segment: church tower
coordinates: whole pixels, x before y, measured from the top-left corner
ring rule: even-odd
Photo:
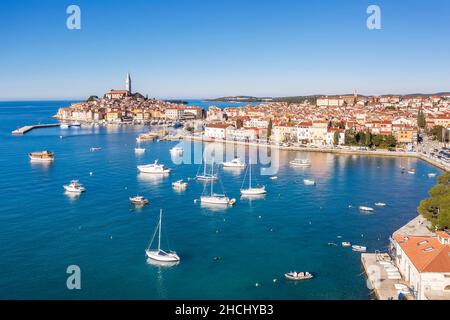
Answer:
[[[127,73],[126,82],[126,90],[129,91],[130,95],[132,93],[131,78],[130,73]]]

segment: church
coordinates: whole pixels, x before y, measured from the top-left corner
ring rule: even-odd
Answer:
[[[125,90],[115,90],[113,89],[109,91],[111,92],[106,93],[105,96],[108,99],[121,99],[132,95],[131,78],[130,73],[127,73],[125,85]]]

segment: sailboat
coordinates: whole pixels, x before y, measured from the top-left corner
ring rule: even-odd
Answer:
[[[210,195],[201,196],[200,200],[202,204],[223,205],[227,206],[229,205],[233,205],[236,203],[236,199],[231,199],[224,194],[215,194],[214,191],[214,184],[212,180],[211,182]],[[211,171],[211,177],[217,177],[214,173],[214,160],[213,163]]]
[[[162,218],[162,210],[161,208],[159,222],[149,246],[146,250],[146,256],[151,259],[162,262],[176,262],[180,261],[180,259],[176,252],[171,251],[167,252],[161,249],[161,240]],[[157,231],[158,231],[158,248],[152,250],[151,247]]]
[[[241,191],[240,189],[242,195],[245,196],[262,195],[267,193],[265,186],[252,187],[252,179],[251,160],[249,163],[249,185],[247,189],[245,189],[241,187]],[[244,178],[243,185],[245,182],[245,176]]]
[[[211,174],[207,174],[206,169],[206,161],[204,158],[204,163],[203,174],[198,174],[196,175],[196,179],[200,181],[214,181],[218,179],[217,175]],[[214,161],[212,165],[213,167],[214,165]],[[213,171],[213,168],[212,169]]]

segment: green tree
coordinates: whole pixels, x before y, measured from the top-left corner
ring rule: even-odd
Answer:
[[[92,102],[98,100],[98,96],[93,95],[91,96],[87,99],[87,102]]]
[[[418,208],[418,212],[424,217],[430,221],[435,228],[442,230],[450,228],[450,172],[446,172],[443,176],[439,177],[438,184],[429,191],[430,197],[426,199],[421,202]]]
[[[421,128],[425,128],[426,124],[426,119],[422,109],[420,109],[418,113],[417,122],[418,127]]]
[[[339,145],[339,132],[337,131],[334,132],[333,142],[335,146]]]
[[[365,146],[371,146],[372,144],[372,135],[368,129],[365,135],[365,139],[364,142]]]
[[[272,119],[270,119],[269,122],[267,132],[267,140],[269,140],[272,134],[272,130],[273,126]]]

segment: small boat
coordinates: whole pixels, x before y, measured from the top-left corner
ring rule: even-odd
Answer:
[[[130,202],[135,205],[142,206],[146,205],[150,202],[145,197],[141,196],[137,195],[139,196],[131,197],[129,198]]]
[[[151,259],[162,262],[176,262],[180,261],[180,258],[175,251],[165,251],[161,249],[161,240],[162,218],[162,209],[160,212],[160,219],[152,239],[148,247],[145,252],[146,252],[146,256]],[[151,249],[152,244],[154,239],[156,235],[156,232],[158,232],[158,245],[157,249]]]
[[[178,155],[182,155],[184,153],[184,149],[181,147],[177,146],[175,147],[171,149],[170,148],[170,153],[173,154]]]
[[[249,170],[249,185],[247,189],[241,188],[240,192],[242,193],[240,194],[246,196],[263,195],[267,193],[265,186],[262,186],[252,187],[252,175],[251,164],[250,162],[248,172]],[[245,176],[244,178],[243,185],[245,182]]]
[[[82,184],[80,184],[78,180],[72,180],[69,185],[65,185],[63,186],[64,188],[67,192],[76,193],[80,193],[85,192],[85,189]]]
[[[374,210],[373,208],[364,206],[359,206],[359,210],[365,212],[373,212]]]
[[[386,205],[386,203],[378,202],[374,204],[376,205],[374,206],[381,207],[385,207]]]
[[[426,175],[430,178],[433,178],[437,176],[437,174],[435,173],[428,173],[428,175]]]
[[[223,167],[230,168],[243,168],[245,167],[245,163],[240,160],[242,159],[238,158],[236,158],[232,160],[227,162],[223,162]]]
[[[39,152],[35,152],[29,153],[29,157],[31,161],[48,162],[54,161],[54,153],[53,153],[49,151],[43,151]]]
[[[92,152],[100,151],[102,148],[100,147],[91,147],[90,150]]]
[[[410,169],[409,171],[408,169],[408,174],[414,175],[415,173],[416,175],[416,170],[414,169]]]
[[[303,179],[304,185],[311,186],[315,186],[316,184],[315,180],[308,179],[304,179],[304,181]]]
[[[150,133],[144,133],[139,135],[136,139],[137,142],[139,143],[145,141],[152,141],[156,138],[157,134],[149,132]]]
[[[68,129],[69,128],[69,124],[65,123],[61,123],[60,126],[61,129]]]
[[[290,161],[290,165],[294,167],[307,167],[311,166],[311,162],[307,159],[301,159],[297,158],[297,159]]]
[[[171,169],[169,168],[164,168],[166,167],[162,164],[158,164],[158,160],[154,160],[156,161],[152,164],[145,165],[141,165],[137,167],[139,171],[139,172],[149,174],[167,174],[171,172]]]
[[[277,176],[273,176],[268,179],[272,180],[276,180],[279,178]]]
[[[354,245],[353,244],[352,249],[353,251],[358,252],[365,252],[367,251],[367,247],[364,246]]]
[[[72,127],[80,127],[81,125],[81,123],[77,121],[73,122],[69,125]]]
[[[175,189],[180,190],[184,190],[188,187],[188,183],[183,181],[184,180],[179,180],[177,181],[172,183],[172,187]]]
[[[308,280],[313,278],[314,277],[311,273],[307,272],[290,272],[285,274],[285,278],[288,280],[297,281]]]
[[[349,242],[342,242],[342,247],[351,247],[351,243]]]

